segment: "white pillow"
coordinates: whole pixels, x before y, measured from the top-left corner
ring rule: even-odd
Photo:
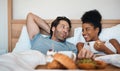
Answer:
[[[119,41],[120,44],[120,24],[117,25],[110,28],[106,28],[102,29],[102,31],[99,37],[101,40],[105,41],[113,38]]]
[[[26,25],[24,25],[21,32],[20,36],[17,43],[16,44],[16,45],[12,52],[19,52],[27,50],[30,50],[31,49],[31,45],[29,37],[27,30]]]
[[[74,41],[76,45],[78,42],[85,42],[85,40],[83,36],[82,35],[82,27],[77,27],[79,28],[75,28],[74,31],[74,39],[76,41]]]
[[[109,28],[106,28],[102,29],[102,31],[99,36],[99,38],[103,41],[107,41],[107,40],[115,38],[117,41],[118,39],[119,44],[120,42],[120,24],[117,25]],[[75,41],[76,43],[79,42],[85,42],[85,41],[82,35],[82,28],[80,27],[76,28],[75,27],[74,32]]]

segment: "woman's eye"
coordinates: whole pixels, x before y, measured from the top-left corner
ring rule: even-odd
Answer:
[[[90,29],[91,28],[87,28],[86,31],[89,31]]]
[[[84,29],[82,29],[82,32],[84,32]]]

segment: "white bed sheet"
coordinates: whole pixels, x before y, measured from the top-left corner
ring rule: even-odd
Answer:
[[[18,53],[8,53],[0,56],[0,71],[34,71],[34,68],[38,65],[46,64],[46,59],[45,55],[44,55],[38,51],[32,50],[27,51]]]
[[[56,70],[41,69],[35,70],[35,67],[38,65],[42,65],[46,64],[46,56],[40,52],[35,50],[28,50],[30,51],[26,51],[17,53],[9,53],[2,55],[0,55],[0,71],[79,71],[77,70],[64,70],[54,69]],[[117,67],[120,67],[120,54],[114,54],[112,55],[107,55],[95,58],[96,60],[100,60],[105,61],[105,62],[113,65]],[[81,71],[85,71],[83,70],[78,70]]]

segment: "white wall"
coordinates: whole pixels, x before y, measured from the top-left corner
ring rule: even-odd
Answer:
[[[14,4],[13,13],[14,11],[14,18],[16,19],[20,18],[18,19],[24,19],[26,17],[27,13],[32,11],[33,12],[42,17],[43,18],[48,18],[46,19],[52,18],[56,18],[56,16],[63,15],[61,16],[66,16],[72,19],[80,19],[80,18],[85,11],[93,9],[96,9],[100,11],[103,17],[103,19],[120,19],[120,0],[13,0]]]
[[[0,0],[0,54],[6,53],[7,52],[8,44],[8,35],[7,37],[8,34],[7,30],[8,32],[8,28],[7,15],[7,0]]]

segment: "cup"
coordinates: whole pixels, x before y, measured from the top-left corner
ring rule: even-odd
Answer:
[[[60,53],[66,55],[70,58],[74,60],[76,60],[76,54],[71,51],[61,51],[57,52]]]

